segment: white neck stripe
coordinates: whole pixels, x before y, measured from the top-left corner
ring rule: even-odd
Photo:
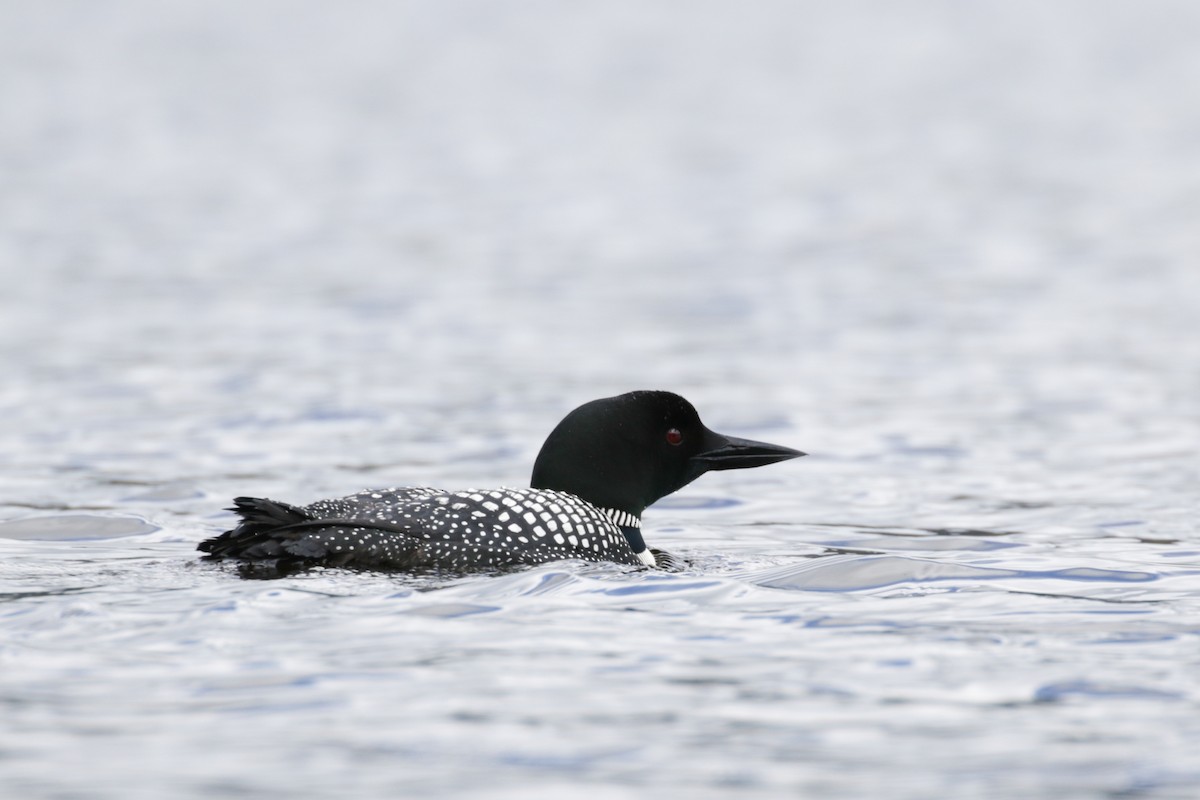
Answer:
[[[620,527],[630,527],[640,529],[641,523],[640,518],[630,513],[608,508],[600,508],[601,512],[605,514],[613,523]]]

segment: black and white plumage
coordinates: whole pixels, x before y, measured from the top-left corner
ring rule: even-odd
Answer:
[[[324,500],[302,507],[265,499],[240,497],[233,508],[242,518],[239,526],[197,546],[212,559],[233,558],[280,574],[311,565],[403,571],[438,569],[460,572],[575,559],[655,566],[657,561],[642,539],[639,520],[645,507],[709,470],[754,467],[804,455],[789,448],[716,434],[704,427],[691,403],[669,392],[641,391],[595,401],[574,410],[550,434],[536,460],[530,488],[447,491],[423,487],[368,490],[344,498]]]
[[[236,547],[238,559],[279,559],[355,568],[406,570],[435,567],[455,571],[493,568],[571,558],[632,564],[654,564],[647,550],[635,555],[618,519],[637,529],[641,522],[620,512],[599,510],[571,494],[546,490],[512,489],[445,491],[424,487],[406,487],[364,491],[344,498],[323,500],[301,508],[257,498],[236,498],[235,509],[244,519],[227,544]],[[208,550],[217,556],[226,555],[222,544],[215,544]]]

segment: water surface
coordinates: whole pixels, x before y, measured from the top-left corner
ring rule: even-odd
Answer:
[[[1191,798],[1200,793],[1200,336],[1200,105],[1200,13],[1189,3],[810,4],[452,3],[120,3],[52,2],[0,10],[0,416],[0,793],[9,798],[466,797]],[[802,461],[707,476],[646,512],[647,540],[687,560],[676,574],[564,562],[497,576],[424,578],[322,570],[265,583],[195,559],[194,544],[230,525],[229,498],[246,493],[299,502],[386,485],[523,485],[543,436],[575,404],[635,388],[669,388],[692,399],[711,428],[808,450]]]

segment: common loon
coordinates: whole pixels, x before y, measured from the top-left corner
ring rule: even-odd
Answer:
[[[536,459],[529,488],[449,491],[423,487],[370,490],[301,507],[266,499],[237,497],[232,508],[242,519],[236,527],[197,545],[208,560],[236,559],[275,575],[318,566],[384,570],[479,570],[571,559],[651,566],[658,564],[641,536],[641,514],[646,507],[711,470],[757,467],[806,455],[786,447],[722,435],[707,429],[688,400],[666,391],[637,391],[586,403],[568,414],[549,435]]]

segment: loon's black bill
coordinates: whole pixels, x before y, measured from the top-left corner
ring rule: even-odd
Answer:
[[[797,458],[807,454],[791,448],[768,443],[726,436],[719,436],[719,442],[716,447],[693,456],[691,460],[703,464],[707,470],[719,470],[755,467]]]

